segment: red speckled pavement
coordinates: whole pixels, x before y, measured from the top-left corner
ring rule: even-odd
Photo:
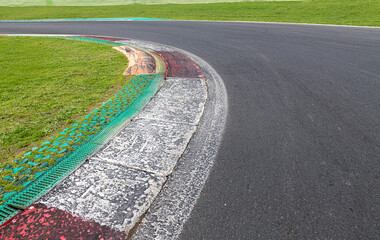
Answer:
[[[168,68],[167,77],[171,77],[192,78],[205,78],[204,74],[200,67],[187,57],[180,53],[176,52],[158,52],[162,58],[163,58],[166,63]]]
[[[110,228],[106,226],[103,226],[97,223],[88,221],[56,208],[48,207],[43,204],[33,204],[24,211],[19,214],[0,229],[0,239],[5,240],[26,239],[30,240],[45,239],[75,240],[80,239],[98,239],[117,240],[126,239],[126,235]]]

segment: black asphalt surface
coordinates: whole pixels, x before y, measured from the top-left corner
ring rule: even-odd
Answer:
[[[165,22],[67,22],[63,23],[0,23],[0,33],[46,33],[89,34],[117,36],[152,41],[178,47],[193,53],[207,61],[221,76],[226,86],[229,103],[227,124],[222,144],[210,176],[194,209],[181,234],[182,239],[380,239],[380,47],[380,29],[356,28],[325,26],[246,23]]]

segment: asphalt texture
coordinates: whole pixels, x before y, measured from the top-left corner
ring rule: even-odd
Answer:
[[[222,77],[227,89],[229,108],[227,123],[222,143],[212,170],[199,199],[181,234],[179,239],[379,239],[380,233],[380,123],[380,29],[251,23],[165,22],[65,22],[61,23],[0,23],[0,33],[37,33],[90,34],[132,38],[156,42],[174,46],[193,53],[208,62]]]

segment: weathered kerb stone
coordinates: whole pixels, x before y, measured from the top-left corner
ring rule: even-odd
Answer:
[[[155,173],[162,176],[170,174],[187,145],[187,144],[195,130],[195,126],[183,124],[172,123],[158,120],[146,119],[139,119],[132,122],[94,156],[94,159],[115,164],[122,166],[129,167]]]
[[[200,79],[188,79],[168,78],[163,86],[158,93],[140,114],[139,118],[159,119],[160,120],[197,125],[202,115],[207,97],[207,92],[204,80]]]
[[[159,175],[166,176],[171,173],[195,131],[202,114],[207,97],[207,92],[204,80],[198,79],[167,79],[158,93],[137,117],[137,120],[133,121],[95,155],[94,159],[136,169],[155,173]]]
[[[120,231],[127,233],[132,229],[149,208],[159,193],[168,176],[172,173],[193,135],[204,111],[207,98],[207,87],[204,78],[168,78],[157,94],[140,113],[140,114],[115,136],[111,141],[106,144],[86,163],[39,201],[47,205],[64,210],[90,221],[94,221]]]
[[[117,166],[96,161],[90,161],[80,168],[40,200],[41,203],[67,211],[85,219],[99,223],[124,232],[128,232],[139,220],[139,218],[149,207],[160,190],[165,180],[164,178],[153,174]]]

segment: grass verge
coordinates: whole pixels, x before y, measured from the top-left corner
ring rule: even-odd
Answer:
[[[89,0],[30,0],[26,1],[24,0],[0,0],[0,6],[90,6],[119,5],[142,4],[167,4],[174,3],[179,4],[200,3],[204,3],[206,0]],[[242,0],[207,0],[206,2],[210,3],[231,2],[242,2]],[[244,0],[247,1],[287,1],[285,0]]]
[[[352,25],[367,26],[380,26],[380,20],[379,16],[380,8],[380,0],[303,0],[305,1],[273,2],[253,2],[231,3],[201,4],[189,4],[181,5],[177,4],[157,5],[132,5],[116,6],[74,7],[0,7],[0,19],[4,20],[31,19],[49,19],[72,18],[102,18],[125,17],[143,17],[167,19],[189,20],[256,21],[279,22],[308,23]]]
[[[122,74],[127,64],[126,58],[119,52],[112,50],[110,46],[85,42],[56,38],[34,37],[0,37],[0,162],[13,160],[27,149],[41,144],[46,138],[59,132],[85,115],[115,94],[125,84]]]

